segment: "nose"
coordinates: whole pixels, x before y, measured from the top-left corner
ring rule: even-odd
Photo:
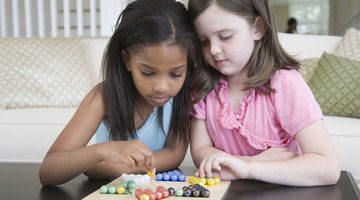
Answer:
[[[169,80],[168,82],[166,78],[160,78],[156,80],[154,80],[153,89],[154,92],[159,93],[161,94],[166,92],[169,89],[170,85]]]
[[[210,53],[213,55],[217,55],[221,53],[222,51],[221,47],[217,42],[213,41],[211,41],[210,44]]]

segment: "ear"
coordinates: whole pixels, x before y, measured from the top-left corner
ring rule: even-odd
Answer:
[[[263,18],[261,16],[257,16],[259,17],[256,17],[255,22],[253,28],[253,39],[256,41],[260,40],[263,36],[265,31],[265,26]]]
[[[121,56],[123,61],[124,61],[126,69],[129,71],[130,71],[130,59],[129,55],[124,51],[126,50],[121,50]]]

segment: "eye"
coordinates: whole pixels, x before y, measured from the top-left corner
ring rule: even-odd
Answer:
[[[222,41],[230,39],[232,36],[231,34],[223,34],[225,35],[220,35],[219,39],[220,37],[220,40],[224,40]]]
[[[183,76],[183,73],[179,72],[175,72],[177,73],[171,73],[170,75],[175,78],[179,78]]]
[[[141,74],[146,77],[150,77],[154,75],[154,73],[153,72],[149,72],[141,71]]]

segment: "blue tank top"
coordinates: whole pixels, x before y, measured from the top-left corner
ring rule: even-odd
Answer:
[[[166,139],[170,129],[170,124],[172,109],[172,99],[166,103],[163,107],[163,123],[164,133],[158,123],[157,117],[158,109],[156,106],[153,111],[149,116],[147,120],[139,130],[137,130],[137,137],[136,139],[140,140],[150,148],[154,152],[164,148]],[[98,128],[96,132],[96,143],[98,143],[110,141],[109,134],[109,130],[103,120]]]

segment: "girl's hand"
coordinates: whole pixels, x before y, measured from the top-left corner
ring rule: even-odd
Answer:
[[[213,177],[216,176],[220,178],[222,180],[232,180],[237,179],[233,173],[230,169],[224,166],[223,166],[221,170],[222,171],[217,172],[219,171],[214,171],[213,173]]]
[[[257,155],[253,156],[251,160],[254,161],[281,161],[288,160],[297,156],[297,154],[291,151],[284,147],[273,147],[275,148],[270,148],[262,152]]]
[[[198,170],[195,172],[195,176],[206,177],[211,177],[218,174],[222,180],[240,179],[244,179],[248,178],[248,163],[236,157],[226,153],[221,153],[219,154],[214,154],[204,158],[200,165]]]
[[[130,140],[128,141],[114,141],[103,143],[101,143],[100,154],[104,162],[112,164],[122,164],[126,165],[130,167],[137,167],[141,168],[145,171],[151,170],[155,169],[155,161],[153,153],[145,144],[138,140]]]

